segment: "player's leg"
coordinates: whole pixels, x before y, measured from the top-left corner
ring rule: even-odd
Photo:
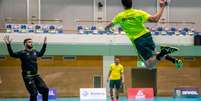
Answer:
[[[178,51],[178,49],[174,47],[168,47],[168,51],[167,49],[161,49],[161,51],[157,54],[149,57],[145,62],[146,66],[151,68],[155,67],[157,63],[161,60],[165,59],[170,60],[174,63],[175,63],[177,68],[181,68],[182,67],[182,63],[181,60],[174,58],[168,55],[168,54],[175,53],[173,52]],[[148,49],[146,50],[148,51],[154,51],[150,48]]]
[[[178,51],[178,49],[173,47],[166,47],[162,48],[160,52],[157,54],[156,55],[155,48],[155,44],[150,33],[145,34],[147,35],[142,36],[139,38],[135,40],[134,39],[134,43],[138,52],[139,55],[144,62],[146,66],[146,67],[150,68],[154,68],[158,62],[164,58],[167,54],[170,54],[176,51]]]
[[[167,55],[166,54],[165,59],[168,60],[174,64],[175,64],[177,69],[181,69],[183,65],[183,62],[179,59],[176,58],[169,55]],[[160,46],[161,50],[165,50],[171,52],[177,51],[180,49],[176,47],[166,46],[161,46],[161,48]]]
[[[113,89],[115,85],[114,86],[115,81],[114,80],[110,80],[109,84],[110,90],[110,97],[111,101],[114,101],[113,90]]]
[[[150,68],[155,67],[155,66],[158,62],[159,60],[156,59],[155,47],[155,43],[154,43],[150,33],[148,33],[135,40],[132,42],[135,44],[138,54],[140,58],[144,63],[146,67]]]
[[[159,54],[158,53],[156,58],[159,60],[162,58],[160,57],[163,57],[168,54],[174,53],[175,51],[179,51],[179,49],[175,47],[167,46],[160,46],[161,51]]]
[[[42,96],[43,101],[48,101],[48,97],[49,89],[45,83],[42,79],[42,78],[38,76],[38,78],[37,76],[35,81],[36,85],[36,86],[39,92]]]
[[[37,96],[38,94],[36,86],[33,78],[27,77],[23,77],[23,78],[26,88],[28,91],[30,95],[30,101],[37,101]]]
[[[119,96],[121,84],[121,80],[115,80],[115,84],[116,90],[115,88],[116,101],[119,101]]]
[[[171,61],[174,65],[175,63],[176,67],[178,70],[182,68],[183,64],[182,60],[176,58],[169,55],[166,55],[165,58],[166,60]]]

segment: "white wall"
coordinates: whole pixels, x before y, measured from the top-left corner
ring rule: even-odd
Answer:
[[[21,19],[25,19],[26,21],[26,0],[0,0],[0,16],[5,17],[3,18],[8,17],[9,17]]]
[[[3,42],[3,37],[6,35],[10,35],[10,36],[13,40],[13,42],[18,42],[22,43],[25,38],[32,38],[34,42],[38,43],[42,43],[43,41],[44,36],[47,36],[48,40],[48,43],[53,43],[53,44],[57,43],[62,44],[99,44],[106,45],[110,44],[115,45],[131,45],[131,42],[126,35],[90,35],[72,34],[44,34],[26,33],[22,34],[16,33],[12,33],[12,36],[10,33],[6,34],[4,34],[0,33],[0,42]],[[156,44],[165,45],[178,45],[191,46],[194,44],[194,40],[193,36],[178,36],[174,35],[172,36],[166,35],[168,36],[160,35],[158,36],[153,36],[153,40],[154,40]],[[179,43],[178,41],[179,39]]]
[[[38,4],[38,0],[29,0],[30,6],[29,10],[30,8],[29,13],[31,19],[33,17],[38,18],[39,17],[38,12],[38,6],[39,8]]]
[[[174,21],[176,20],[177,21],[192,21],[196,23],[196,25],[192,26],[196,29],[201,32],[201,0],[172,0],[172,2],[170,6],[170,19]]]
[[[93,0],[41,0],[41,13],[42,19],[61,19],[65,21],[61,24],[63,24],[65,28],[70,29],[72,29],[76,27],[75,19],[81,18],[79,19],[93,19]],[[195,21],[196,23],[195,28],[199,31],[201,31],[201,0],[171,0],[172,2],[170,6],[170,19],[174,21],[176,20],[183,21]],[[9,16],[15,18],[19,18],[26,19],[26,0],[0,0],[0,16],[6,17]],[[157,6],[156,0],[133,0],[134,7],[138,9],[142,9],[152,14],[156,12],[156,4]],[[111,20],[117,13],[123,10],[121,4],[121,0],[107,0],[107,20]],[[37,3],[38,0],[30,0],[32,4],[30,7],[31,7],[30,12],[30,16],[38,16],[37,13]]]
[[[40,0],[42,1],[41,5],[42,15],[41,13],[42,19],[61,19],[63,20],[64,28],[72,29],[73,28],[76,26],[75,20],[78,19],[93,19],[93,0]]]

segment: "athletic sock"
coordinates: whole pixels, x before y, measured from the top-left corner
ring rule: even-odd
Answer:
[[[166,54],[165,59],[171,61],[173,63],[177,62],[176,61],[176,58],[168,55],[167,56]]]

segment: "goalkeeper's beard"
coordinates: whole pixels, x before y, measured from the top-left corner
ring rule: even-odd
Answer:
[[[34,47],[31,45],[27,45],[26,48],[28,49],[32,49]]]

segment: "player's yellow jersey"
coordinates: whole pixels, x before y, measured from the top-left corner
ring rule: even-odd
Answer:
[[[120,64],[117,65],[114,63],[110,65],[110,69],[111,73],[110,76],[110,80],[120,80],[121,79],[121,75],[124,71],[124,69],[122,65]]]
[[[142,11],[143,10],[132,9],[129,9],[125,10],[116,15],[112,21],[113,24],[119,24],[122,28],[127,34],[130,39],[134,40],[145,34],[149,32],[149,30],[145,27],[144,23],[148,20],[151,15],[146,12]]]

